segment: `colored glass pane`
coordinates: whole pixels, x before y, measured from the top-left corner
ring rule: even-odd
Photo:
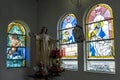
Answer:
[[[12,41],[12,37],[15,35],[22,44],[21,47],[24,47],[25,45],[25,39],[26,37],[21,35],[15,34],[8,34],[8,38],[7,39],[8,43],[7,46],[11,46]]]
[[[88,67],[87,65],[87,70],[92,71],[96,71],[99,72],[97,71],[101,72],[111,73],[109,72],[114,73],[115,73],[115,62],[113,61],[88,61],[87,63]]]
[[[17,47],[17,50],[13,53],[9,55],[8,56],[7,54],[7,59],[25,59],[26,58],[25,53],[25,48],[19,47]],[[12,48],[14,47],[8,47],[7,49],[7,53],[9,54],[11,49]]]
[[[95,59],[100,58],[104,59],[109,58],[107,59],[112,58],[114,58],[114,48],[113,43],[114,45],[114,40],[105,40],[103,41],[98,41],[92,42],[88,42],[87,45],[88,49],[87,47],[88,51],[88,58],[94,58]]]
[[[62,58],[62,67],[64,67],[66,69],[73,70],[77,70],[78,69],[78,65],[77,61],[78,63],[77,58],[78,54],[77,45],[75,41],[74,33],[73,30],[77,23],[77,22],[76,18],[74,14],[68,14],[64,16],[63,17],[61,20],[59,30],[59,46],[62,57],[61,60]]]
[[[16,59],[9,59],[8,61],[7,59],[7,64],[6,64],[8,68],[11,67],[11,68],[14,67],[25,67],[26,63],[25,60],[19,59],[20,60]]]
[[[24,25],[19,24],[21,23],[14,22],[12,24],[11,22],[8,26],[8,28],[7,32],[10,33],[14,33],[18,34],[25,35],[25,30],[23,26]]]
[[[26,40],[25,30],[22,24],[15,22],[13,22],[9,24],[8,27],[7,34],[8,32],[7,41],[7,52],[6,50],[7,56],[6,55],[7,61],[6,63],[7,67],[7,68],[14,67],[12,68],[17,67],[25,67],[26,65],[25,61],[26,63],[26,42],[25,44]]]
[[[77,23],[76,18],[73,14],[69,14],[64,17],[62,23],[61,21],[61,26],[60,37],[61,43],[60,44],[72,43],[76,42],[75,41],[73,30],[74,28],[72,27],[75,27]]]
[[[71,29],[67,29],[63,30],[60,32],[61,36],[61,44],[71,43],[75,43],[75,39],[73,31],[73,28],[69,28]]]
[[[69,14],[64,17],[62,22],[61,23],[61,29],[72,28],[70,27],[75,27],[77,23],[76,20],[76,18],[73,14]]]
[[[113,17],[111,8],[107,5],[101,4],[97,4],[99,5],[96,5],[90,10],[88,15],[87,18],[88,18],[86,24],[96,22],[103,20],[114,18]]]
[[[61,45],[60,47],[61,51],[62,59],[77,59],[78,54],[77,50],[78,52],[77,48],[77,44],[70,44],[68,45]]]
[[[87,71],[98,72],[102,72],[107,73],[112,72],[110,73],[115,73],[115,60],[114,62],[115,57],[114,42],[114,34],[113,21],[113,17],[112,10],[108,5],[104,4],[98,4],[94,6],[90,9],[90,10],[86,18],[86,69]]]
[[[77,70],[78,68],[78,64],[77,66],[78,62],[77,60],[63,60],[62,63],[61,67],[64,67],[65,69],[72,70]]]
[[[86,35],[88,42],[90,40],[91,41],[95,40],[100,40],[105,39],[114,38],[113,31],[113,20],[108,20],[104,21],[98,22],[92,24],[88,24],[87,27],[87,35],[86,33],[87,37]],[[96,39],[95,38],[96,36]],[[94,38],[94,39],[93,40],[93,38]]]

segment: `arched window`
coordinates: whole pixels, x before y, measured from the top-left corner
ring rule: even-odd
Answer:
[[[77,23],[77,22],[76,18],[74,14],[67,14],[65,15],[60,19],[58,27],[58,31],[56,32],[58,32],[59,46],[61,52],[62,58],[61,57],[62,63],[62,65],[65,69],[76,70],[78,69],[78,58],[77,60],[78,55],[77,44],[75,41],[75,39],[74,35],[73,30]]]
[[[6,62],[7,68],[12,68],[21,67],[25,67],[26,65],[27,50],[26,49],[26,30],[24,26],[22,26],[24,25],[18,22],[14,21],[15,22],[11,22],[8,26],[7,31],[7,56],[6,54],[7,61]]]
[[[114,31],[113,18],[112,9],[106,4],[98,4],[94,6],[89,10],[89,11],[86,18],[85,31],[86,36],[85,45],[85,55],[86,59],[85,63],[86,63],[85,69],[86,71],[95,72],[111,73],[115,73],[115,59],[114,42]]]

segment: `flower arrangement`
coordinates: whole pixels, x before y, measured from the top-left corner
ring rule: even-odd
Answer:
[[[52,78],[56,76],[60,76],[59,72],[60,73],[64,71],[65,70],[61,67],[60,66],[61,63],[60,58],[61,58],[60,51],[57,47],[56,49],[52,50],[50,54],[50,62],[52,63],[51,66],[49,66],[45,67],[43,63],[41,62],[35,67],[34,68],[35,72],[36,71],[34,75],[28,77],[39,78]]]
[[[61,67],[60,66],[61,63],[60,58],[63,56],[60,55],[60,51],[57,47],[56,49],[52,50],[50,54],[50,57],[52,61],[52,65],[49,69],[49,73],[50,71],[51,75],[56,76],[58,76],[60,72],[63,72],[65,70]]]
[[[50,58],[61,58],[60,51],[57,47],[56,49],[52,50],[50,54]]]

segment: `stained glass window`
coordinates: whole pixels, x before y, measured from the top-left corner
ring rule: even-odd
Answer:
[[[86,37],[85,46],[86,50],[85,48],[86,56],[85,54],[86,58],[86,70],[89,71],[100,72],[111,73],[115,73],[115,63],[114,58],[115,60],[114,42],[114,33],[113,18],[112,9],[106,4],[98,4],[94,6],[90,9],[90,10],[86,18]]]
[[[7,54],[6,52],[7,56],[6,57],[7,59],[6,64],[8,69],[9,68],[24,67],[26,66],[26,33],[25,29],[23,25],[17,22],[13,22],[9,24],[8,27],[7,32],[8,36],[7,37]]]
[[[62,58],[61,57],[62,61],[62,66],[67,69],[73,70],[77,70],[78,66],[77,59],[78,53],[77,46],[77,42],[76,44],[73,30],[77,23],[77,22],[76,18],[74,14],[68,14],[64,16],[63,16],[60,22],[58,30],[58,36],[60,41],[59,42],[59,47],[61,52]]]

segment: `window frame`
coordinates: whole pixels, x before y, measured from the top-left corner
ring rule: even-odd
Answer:
[[[63,45],[67,45],[76,44],[77,50],[77,57],[75,58],[70,58],[66,59],[62,58],[61,59],[62,62],[61,67],[64,67],[66,70],[77,71],[78,69],[78,50],[78,46],[76,42],[67,43],[63,44],[60,43],[63,43],[59,40],[61,40],[60,37],[61,39],[61,33],[59,32],[61,32],[68,29],[69,30],[70,29],[74,29],[75,26],[71,26],[73,27],[69,28],[62,29],[62,23],[66,18],[68,16],[72,16],[74,19],[75,17],[76,23],[75,25],[77,24],[77,19],[73,13],[68,13],[64,15],[63,15],[59,21],[59,23],[57,29],[57,39],[60,41],[58,43],[57,45],[61,52],[61,46]],[[67,68],[65,68],[66,67],[62,65],[64,61],[66,63],[67,63],[71,62],[72,60],[74,64],[75,62],[77,65],[76,64],[77,68],[76,69],[72,69],[71,67],[71,69]],[[71,66],[73,65],[68,65]],[[76,62],[77,62],[77,63],[76,63]]]
[[[85,27],[84,30],[85,34],[85,38],[86,38],[84,42],[84,63],[85,63],[84,67],[84,71],[89,72],[102,73],[115,74],[116,70],[115,71],[116,67],[115,69],[115,50],[114,41],[115,43],[114,38],[114,27],[113,23],[114,25],[113,14],[111,7],[108,5],[103,3],[99,3],[93,6],[89,9],[87,15],[86,13],[87,16],[85,18],[85,24],[84,22]],[[88,30],[88,25],[95,24],[93,23],[98,23],[106,21],[109,21],[107,20],[111,20],[111,22],[112,26],[111,24],[112,30],[112,37],[110,38],[99,40],[90,41],[88,37],[88,32],[87,28]],[[102,41],[107,41],[110,40],[108,41],[112,40],[114,42],[111,42],[113,49],[113,51],[112,56],[107,56],[109,57],[103,56],[100,57],[100,56],[88,58],[88,51],[90,51],[87,47],[87,43],[91,43],[89,42],[96,43]],[[99,6],[99,5],[104,7],[107,8],[110,13],[111,17],[112,18],[97,21],[95,22],[89,22],[90,13],[91,15],[92,13],[92,12],[95,8]],[[109,65],[110,67],[110,61],[114,63],[111,63],[112,64],[114,65],[113,68],[114,66],[114,71],[112,72],[106,70],[106,71],[103,70],[103,72],[101,68],[101,70],[98,69],[97,71],[97,66],[95,70],[93,69],[92,71],[92,67],[94,66],[91,67],[91,70],[88,69],[88,65],[92,65],[93,64],[91,63],[89,64],[88,63],[88,60],[90,63],[90,61],[94,63],[93,65],[97,65],[96,64],[100,63],[99,64],[103,65],[103,67],[103,68],[107,67],[105,66],[104,65],[107,64],[107,60],[109,62],[108,66]],[[98,63],[95,63],[94,61],[98,62]],[[100,68],[99,66],[98,68]],[[102,62],[103,60],[103,63]]]
[[[24,68],[25,67],[28,65],[26,64],[27,59],[26,58],[27,58],[27,50],[26,49],[27,48],[27,32],[25,27],[24,24],[22,24],[22,22],[20,23],[20,21],[14,21],[9,24],[7,28],[7,55],[6,55],[6,60],[8,60],[6,61],[6,66],[7,68]],[[11,46],[11,47],[9,43],[12,43],[8,41],[11,41],[10,36],[14,35],[14,33],[16,33],[15,35],[17,35],[19,37],[23,38],[23,41],[22,42],[24,42],[24,44],[23,44],[24,46],[20,46],[20,47],[18,46],[18,47],[15,47],[15,48],[22,48],[22,50],[21,51],[23,51],[25,53],[23,54],[24,58],[23,59],[18,58],[18,59],[13,59],[13,57],[12,58],[8,58],[8,48],[14,48],[14,47]],[[22,34],[16,33],[14,30],[13,32],[10,32],[11,29],[14,28],[14,26],[18,27],[18,29],[19,29],[18,32],[19,32],[19,30],[22,32]],[[13,64],[12,65],[10,64],[9,66],[8,64],[7,61],[11,60]],[[20,67],[18,62],[22,60],[23,61]],[[15,65],[13,62],[17,62],[17,64],[16,64],[17,66],[14,66]],[[21,29],[21,30],[20,29]],[[12,66],[13,65],[13,66]]]

